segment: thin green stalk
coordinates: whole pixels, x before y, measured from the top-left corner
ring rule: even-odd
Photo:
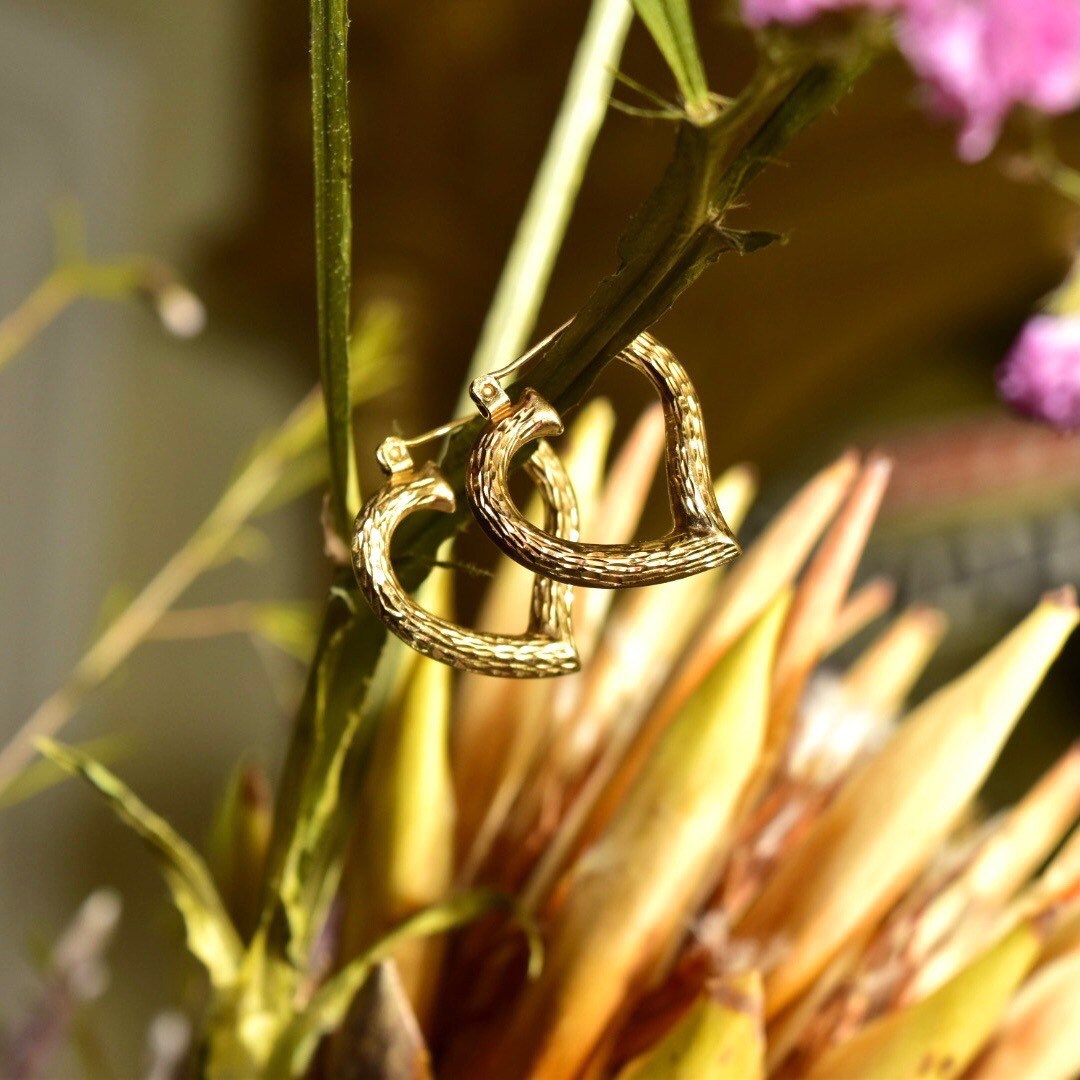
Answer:
[[[323,430],[318,389],[309,392],[293,411],[279,432],[253,456],[188,541],[168,560],[127,607],[94,642],[72,670],[62,686],[48,697],[0,750],[0,792],[6,787],[33,755],[34,739],[55,735],[75,713],[88,693],[97,687],[125,661],[196,578],[217,562],[280,480],[290,462],[317,442]]]
[[[634,5],[673,73],[684,101],[687,114],[694,122],[706,123],[715,116],[716,108],[709,91],[701,58],[694,33],[688,0],[634,0]]]
[[[318,302],[318,332],[321,379],[326,408],[331,482],[331,503],[335,526],[342,538],[348,537],[360,500],[349,404],[349,348],[351,272],[351,148],[347,75],[348,0],[311,0],[312,93],[315,193],[316,269]]]
[[[168,329],[183,336],[198,332],[202,325],[202,310],[197,298],[179,283],[168,268],[146,257],[135,255],[107,263],[90,262],[82,259],[62,262],[39,283],[20,305],[0,320],[0,369],[15,358],[33,339],[78,299],[86,297],[108,300],[127,300],[141,297],[151,301]],[[182,301],[186,308],[181,314],[188,322],[175,320],[177,301]]]
[[[60,267],[44,278],[21,304],[0,321],[0,370],[13,359],[35,337],[73,302],[79,294],[70,274]]]
[[[316,386],[295,407],[280,427],[256,450],[196,531],[92,644],[60,688],[46,699],[0,751],[0,793],[4,790],[33,754],[33,740],[39,736],[54,736],[73,716],[88,693],[108,678],[153,631],[192,582],[228,554],[253,515],[279,506],[284,496],[295,499],[325,475],[310,470],[311,455],[324,453],[320,445],[325,438],[325,421],[320,392]],[[385,360],[397,347],[398,324],[395,312],[383,305],[368,308],[355,335],[351,405],[355,405],[385,389],[392,366]]]
[[[470,365],[458,407],[461,412],[469,410],[468,385],[473,379],[508,362],[523,351],[534,325],[583,178],[586,166],[606,111],[617,67],[634,12],[628,0],[594,0],[586,25],[576,52],[563,100]]]

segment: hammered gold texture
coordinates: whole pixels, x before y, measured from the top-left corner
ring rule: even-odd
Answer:
[[[671,352],[648,334],[642,334],[616,357],[645,374],[656,388],[663,406],[667,436],[666,473],[674,528],[660,539],[635,544],[592,544],[569,541],[538,529],[521,514],[509,494],[508,475],[513,459],[522,446],[562,425],[555,410],[533,390],[526,390],[517,409],[495,408],[472,453],[466,477],[466,491],[481,528],[507,555],[536,573],[573,585],[601,588],[637,587],[674,580],[706,571],[734,558],[740,550],[720,511],[714,494],[701,406],[689,376]],[[484,385],[484,400],[476,399],[483,410],[492,393]]]
[[[419,511],[454,512],[454,492],[433,463],[424,466],[397,473],[364,506],[356,521],[352,547],[354,572],[360,588],[375,613],[391,631],[419,653],[460,669],[498,677],[527,678],[556,676],[576,672],[581,664],[571,632],[571,587],[539,576],[534,583],[528,629],[523,635],[502,635],[476,632],[439,618],[421,608],[403,588],[391,564],[390,549],[394,531],[404,518]],[[539,443],[525,467],[545,502],[545,528],[570,542],[578,537],[578,515],[576,497],[560,459],[546,442]]]

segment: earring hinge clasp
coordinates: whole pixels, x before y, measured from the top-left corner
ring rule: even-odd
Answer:
[[[502,368],[474,379],[470,385],[470,393],[480,412],[487,419],[495,418],[512,404],[501,385],[501,380],[525,367],[571,323],[572,319],[565,322],[521,356]],[[391,476],[406,473],[415,466],[409,450],[451,434],[473,421],[474,415],[461,417],[413,437],[388,436],[377,449],[376,457],[384,472]]]

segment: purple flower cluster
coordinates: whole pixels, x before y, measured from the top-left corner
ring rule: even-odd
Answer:
[[[1004,401],[1017,412],[1062,430],[1080,430],[1080,314],[1041,314],[1029,319],[997,373],[998,389]]]
[[[995,144],[1005,117],[1015,105],[1026,105],[1049,114],[1063,113],[1080,105],[1080,0],[865,0],[861,4],[856,0],[742,0],[744,18],[752,27],[772,23],[795,24],[805,22],[821,13],[859,6],[893,10],[897,13],[897,42],[927,89],[930,102],[936,112],[960,122],[959,155],[970,162],[985,157]]]

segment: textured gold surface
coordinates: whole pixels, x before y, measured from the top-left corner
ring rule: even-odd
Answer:
[[[405,592],[391,564],[390,549],[393,532],[404,518],[418,511],[454,512],[454,492],[433,462],[416,469],[403,440],[387,438],[377,455],[390,480],[366,503],[357,518],[352,545],[354,570],[359,586],[375,613],[391,631],[417,651],[460,669],[494,676],[528,678],[561,675],[577,671],[581,663],[571,634],[571,588],[540,576],[534,583],[528,629],[523,635],[502,635],[474,632],[426,612]],[[579,536],[576,497],[559,458],[546,442],[540,441],[525,468],[538,487],[546,507],[545,528],[555,535],[572,542]]]
[[[466,477],[466,492],[481,527],[506,554],[534,572],[566,583],[588,587],[617,588],[655,584],[697,574],[734,558],[740,550],[715,500],[701,407],[685,370],[672,353],[648,334],[642,334],[616,357],[645,374],[657,390],[663,406],[667,434],[666,473],[674,529],[661,539],[629,545],[587,544],[556,537],[536,527],[521,514],[509,494],[508,476],[514,457],[530,440],[561,430],[561,420],[553,408],[531,388],[525,391],[519,405],[513,408],[494,376],[486,376],[473,382],[473,398],[481,412],[490,420],[473,449]]]

